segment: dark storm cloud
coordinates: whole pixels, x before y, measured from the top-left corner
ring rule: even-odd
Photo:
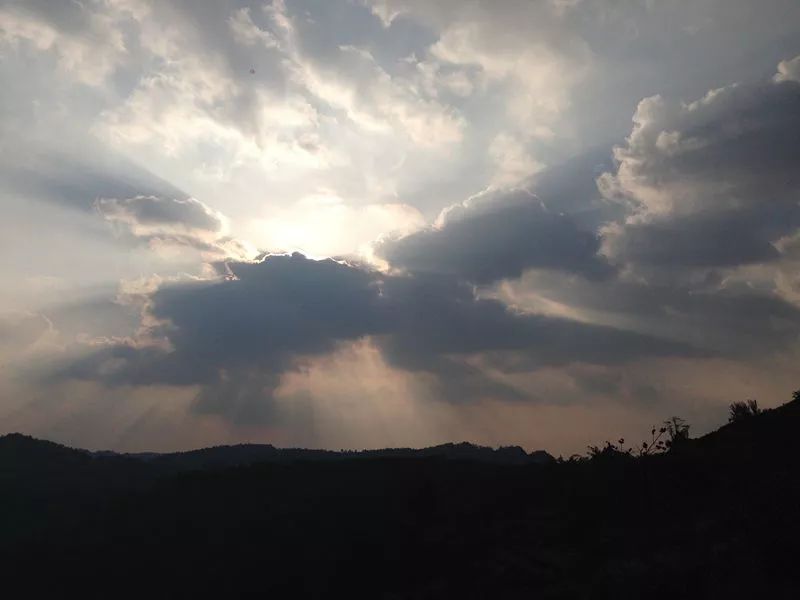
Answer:
[[[800,212],[797,207],[784,207],[768,207],[756,210],[742,210],[719,214],[705,214],[674,218],[667,221],[657,220],[651,223],[633,223],[625,226],[620,235],[609,234],[607,247],[611,255],[643,265],[655,265],[697,267],[727,267],[772,261],[781,255],[772,243],[785,233],[788,224],[799,221]]]
[[[273,256],[256,263],[234,263],[229,265],[234,278],[226,281],[164,287],[153,295],[151,312],[155,318],[170,320],[169,339],[189,360],[201,364],[210,358],[210,365],[233,366],[253,360],[269,362],[281,369],[290,354],[316,354],[328,351],[337,340],[353,339],[369,333],[378,333],[386,326],[388,306],[379,293],[379,283],[374,274],[332,260],[314,261],[294,253],[290,256]]]
[[[71,365],[63,376],[100,379],[112,384],[193,384],[203,386],[195,408],[249,419],[270,414],[269,399],[282,373],[293,368],[298,359],[330,352],[341,342],[373,336],[391,364],[404,369],[432,374],[438,380],[441,392],[451,400],[467,400],[489,394],[519,397],[516,392],[496,383],[462,362],[463,357],[493,351],[524,353],[531,367],[580,361],[609,364],[644,355],[694,354],[688,346],[619,330],[548,317],[514,313],[498,301],[477,299],[470,285],[453,279],[430,275],[389,276],[331,260],[315,261],[296,254],[289,256],[271,256],[258,263],[229,263],[230,274],[224,280],[167,285],[151,295],[148,314],[159,323],[148,332],[152,338],[167,340],[171,350],[123,344],[105,348]]]
[[[593,232],[580,229],[569,216],[549,211],[535,195],[523,190],[506,192],[487,192],[447,210],[436,227],[393,240],[387,240],[378,246],[377,253],[395,267],[418,273],[438,274],[483,284],[506,278],[519,277],[525,269],[534,268],[562,270],[596,278],[609,275],[612,271],[603,258],[597,255],[600,244],[599,237]]]
[[[330,260],[314,261],[296,254],[291,256],[273,256],[256,263],[232,263],[222,268],[231,270],[225,280],[165,285],[150,297],[149,314],[160,322],[150,330],[150,336],[168,340],[172,350],[121,344],[105,348],[71,364],[67,376],[103,380],[110,384],[149,384],[202,385],[195,407],[198,412],[222,414],[234,421],[263,421],[271,414],[270,399],[282,373],[290,369],[297,357],[328,353],[340,342],[383,331],[390,319],[379,292],[379,282],[375,274]]]
[[[385,282],[384,294],[393,302],[393,332],[384,345],[394,363],[407,368],[423,370],[433,356],[468,355],[491,351],[509,351],[523,354],[539,366],[583,361],[601,364],[620,362],[641,354],[666,354],[691,352],[687,347],[613,329],[547,316],[516,313],[497,300],[475,298],[472,287],[452,279],[424,276],[391,278]]]
[[[552,210],[569,214],[580,226],[596,230],[599,224],[619,217],[621,208],[604,201],[597,185],[597,177],[614,168],[612,149],[605,145],[601,147],[591,149],[547,168],[533,177],[529,185],[535,194]]]

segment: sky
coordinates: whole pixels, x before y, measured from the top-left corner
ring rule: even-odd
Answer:
[[[420,446],[463,440],[494,446],[514,444],[568,456],[607,439],[644,439],[652,426],[678,414],[700,435],[725,421],[728,403],[753,397],[766,407],[783,403],[800,384],[800,7],[797,0],[652,0],[0,0],[0,278],[0,432],[18,431],[85,448],[166,451],[243,442],[339,449]]]

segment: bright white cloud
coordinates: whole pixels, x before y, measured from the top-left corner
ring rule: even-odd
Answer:
[[[775,77],[775,81],[779,82],[790,81],[800,82],[800,56],[797,56],[792,59],[781,61],[778,66],[778,71]]]
[[[374,14],[388,24],[401,15],[410,15],[431,23],[438,29],[438,39],[428,49],[431,58],[441,64],[478,69],[482,81],[502,90],[508,119],[525,132],[535,136],[548,130],[569,107],[571,91],[587,72],[592,56],[585,41],[563,26],[564,3],[511,3],[500,6],[487,2],[449,2],[427,3],[414,0],[373,0],[368,2]]]
[[[575,58],[561,54],[545,43],[511,38],[507,45],[497,43],[498,31],[484,22],[477,21],[454,25],[444,30],[440,38],[430,49],[433,56],[445,63],[466,66],[478,66],[489,81],[507,87],[507,109],[509,118],[525,131],[535,135],[545,129],[569,106],[571,89],[580,78],[586,67],[583,61],[588,60],[588,55]]]
[[[420,96],[417,90],[407,82],[393,78],[378,64],[368,50],[350,45],[339,45],[334,57],[327,57],[327,63],[307,53],[292,18],[287,13],[285,4],[281,1],[267,6],[266,11],[282,34],[287,57],[291,62],[293,79],[320,100],[342,111],[358,125],[370,131],[407,135],[416,145],[447,144],[460,141],[465,123],[456,111],[432,99]]]
[[[507,133],[500,133],[492,141],[488,150],[496,169],[492,184],[501,187],[516,187],[543,169],[544,165],[534,159],[520,140]]]

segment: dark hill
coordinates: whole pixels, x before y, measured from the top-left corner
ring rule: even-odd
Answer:
[[[719,429],[693,441],[697,449],[707,454],[712,453],[721,457],[728,457],[732,455],[752,455],[756,457],[767,455],[777,458],[787,453],[798,452],[789,447],[791,441],[800,431],[800,400],[795,400],[776,408],[765,411],[753,418],[726,424]]]
[[[493,450],[457,443],[424,450],[389,450],[345,454],[245,445],[166,455],[126,456],[78,451],[16,435],[0,438],[0,524],[7,535],[0,536],[0,559],[7,588],[23,583],[29,596],[138,597],[411,598],[796,598],[800,583],[793,552],[800,534],[800,451],[794,442],[800,423],[800,403],[795,402],[725,426],[708,436],[674,445],[668,453],[638,457],[612,450],[571,461],[538,460],[518,449]]]

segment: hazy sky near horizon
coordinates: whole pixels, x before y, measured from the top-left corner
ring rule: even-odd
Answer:
[[[419,446],[463,439],[491,445],[515,444],[569,454],[606,439],[636,439],[669,415],[684,416],[699,434],[724,421],[728,402],[754,397],[767,407],[786,401],[800,382],[800,5],[796,0],[64,0],[0,0],[0,278],[0,432],[19,431],[93,449],[168,450],[246,441],[333,448]]]

